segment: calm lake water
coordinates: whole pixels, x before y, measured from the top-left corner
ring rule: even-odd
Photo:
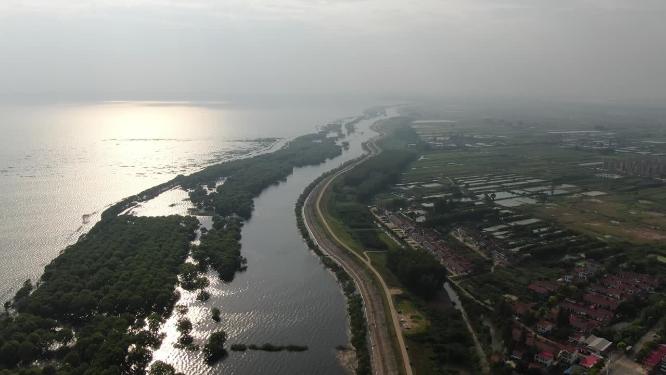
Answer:
[[[67,245],[73,242],[96,222],[101,211],[114,202],[182,174],[191,173],[209,164],[261,151],[267,144],[248,140],[266,137],[292,137],[309,132],[331,120],[359,113],[362,108],[345,108],[340,105],[311,105],[234,106],[222,103],[141,102],[106,102],[91,104],[39,105],[0,105],[0,232],[0,302],[9,299],[25,279],[36,280],[50,261]]]
[[[357,132],[348,137],[351,147],[340,156],[318,166],[299,168],[285,181],[266,190],[256,199],[253,217],[245,225],[242,232],[242,252],[248,261],[248,270],[238,274],[231,283],[221,283],[214,272],[210,274],[211,285],[208,289],[213,296],[206,302],[196,301],[196,292],[188,292],[181,289],[182,298],[179,303],[188,307],[188,312],[183,315],[176,313],[165,324],[166,339],[154,356],[154,360],[162,360],[175,366],[177,370],[190,374],[337,374],[345,372],[337,357],[336,346],[349,344],[345,298],[332,273],[325,269],[317,256],[307,248],[297,229],[294,208],[297,198],[309,183],[325,172],[363,154],[361,144],[376,134],[368,128],[376,119],[359,122]],[[172,347],[177,340],[176,323],[181,316],[187,316],[195,326],[192,333],[197,344],[203,345],[210,334],[220,329],[227,331],[229,344],[238,343],[262,345],[262,343],[308,345],[308,351],[300,353],[251,351],[230,353],[228,357],[213,367],[206,365],[200,352],[190,352]],[[179,208],[170,206],[168,196],[173,203],[182,202],[186,194],[170,191],[155,199],[162,202],[167,211]],[[210,316],[213,306],[221,310],[221,323],[215,323]],[[149,208],[153,202],[149,202],[137,214],[155,215],[157,211]],[[187,210],[186,204],[179,209]]]

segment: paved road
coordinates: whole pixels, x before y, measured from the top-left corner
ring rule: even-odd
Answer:
[[[354,281],[363,299],[365,309],[370,341],[371,364],[374,374],[398,374],[402,372],[407,375],[413,375],[406,346],[402,335],[398,317],[389,289],[381,276],[369,261],[354,251],[335,235],[322,212],[322,198],[332,183],[337,178],[369,158],[382,151],[371,140],[368,144],[370,153],[331,176],[324,179],[313,189],[306,199],[303,209],[304,222],[311,236],[323,252],[342,266]],[[399,354],[395,353],[392,343],[396,339],[400,350]],[[399,367],[396,355],[401,355],[404,369]],[[389,329],[393,326],[393,332]],[[386,315],[387,310],[391,313]]]
[[[605,367],[609,370],[608,373],[612,375],[642,375],[646,374],[646,370],[640,364],[635,362],[621,351],[615,351],[612,356],[612,361]],[[655,335],[656,334],[666,318],[662,318],[647,332],[641,337],[637,343],[633,345],[633,349],[631,351],[630,356],[633,357],[642,349],[644,345],[653,340]]]
[[[610,363],[599,373],[613,375],[645,375],[646,373],[645,369],[643,369],[641,365],[636,363],[621,352],[616,352],[612,354]]]

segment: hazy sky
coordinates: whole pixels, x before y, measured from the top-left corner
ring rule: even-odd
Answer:
[[[133,92],[148,97],[165,93],[184,96],[191,94],[288,93],[410,94],[521,97],[553,97],[570,99],[666,102],[666,0],[419,0],[0,0],[0,95],[40,93],[118,96]]]

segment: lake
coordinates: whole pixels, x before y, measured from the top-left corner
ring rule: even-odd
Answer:
[[[289,138],[309,132],[331,120],[358,114],[362,107],[323,104],[237,105],[221,102],[101,102],[95,103],[41,104],[0,104],[0,238],[0,301],[8,300],[26,279],[37,280],[44,268],[63,248],[72,243],[98,220],[100,212],[116,201],[168,180],[179,174],[188,174],[210,164],[266,150],[267,143],[252,140],[269,137]]]
[[[213,295],[207,302],[196,301],[197,291],[189,292],[179,288],[182,297],[178,304],[189,307],[186,314],[174,313],[165,325],[166,337],[153,359],[168,362],[185,374],[341,374],[344,370],[338,359],[336,347],[348,345],[349,337],[345,298],[333,274],[326,269],[315,254],[310,251],[298,231],[294,209],[298,197],[308,184],[322,174],[363,153],[361,144],[377,133],[368,128],[376,119],[361,121],[357,126],[357,131],[348,137],[350,147],[343,154],[320,165],[298,168],[284,182],[270,187],[255,199],[255,209],[252,217],[244,226],[242,232],[242,255],[247,258],[248,271],[238,273],[231,283],[222,283],[212,271],[208,276],[212,284],[206,289]],[[184,316],[191,320],[194,327],[192,334],[196,344],[204,345],[211,333],[222,328],[228,335],[228,343],[294,345],[307,345],[309,349],[300,353],[251,351],[243,352],[230,352],[228,357],[212,367],[206,365],[202,353],[173,348],[177,340],[176,321]],[[187,194],[170,191],[146,203],[137,214],[159,215],[153,201],[160,202],[165,213],[187,212],[187,205],[178,205]],[[215,323],[211,318],[211,310],[215,306],[221,310],[221,323]]]

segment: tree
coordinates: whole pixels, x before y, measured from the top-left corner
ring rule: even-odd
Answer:
[[[152,332],[157,332],[159,329],[161,322],[161,317],[157,314],[153,312],[147,318],[149,330]]]
[[[20,360],[25,364],[29,364],[33,360],[36,353],[36,348],[30,341],[24,341],[19,344],[18,351],[18,355]]]
[[[7,342],[0,348],[0,363],[1,363],[8,367],[12,367],[16,365],[19,361],[18,354],[19,354],[20,346],[19,342],[15,340]]]
[[[24,283],[22,287],[19,289],[15,295],[14,299],[15,301],[19,301],[24,298],[28,296],[33,289],[33,287],[32,283],[30,279],[27,279]]]
[[[216,322],[220,322],[221,318],[221,313],[219,308],[215,307],[213,307],[212,310],[212,319]]]
[[[227,338],[226,332],[222,331],[212,333],[207,343],[203,348],[203,352],[206,358],[206,361],[210,364],[214,363],[218,361],[228,354],[224,346],[226,342]]]
[[[192,331],[193,326],[191,322],[188,318],[184,317],[186,318],[181,318],[177,323],[177,329],[179,333],[184,334],[188,334]]]
[[[162,361],[156,361],[151,367],[149,373],[149,375],[183,375],[182,373],[178,372],[176,372],[175,368],[173,366]]]
[[[197,294],[196,299],[199,301],[205,301],[209,300],[211,295],[210,294],[209,292],[205,290],[202,290]]]

